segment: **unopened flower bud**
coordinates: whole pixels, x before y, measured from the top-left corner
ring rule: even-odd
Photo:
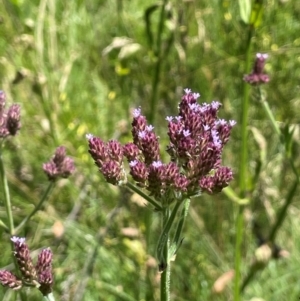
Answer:
[[[15,276],[14,274],[9,271],[5,270],[0,270],[0,283],[5,287],[7,287],[14,290],[18,290],[18,289],[22,288],[22,281]]]

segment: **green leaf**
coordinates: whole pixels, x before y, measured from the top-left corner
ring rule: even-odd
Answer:
[[[260,25],[262,21],[263,11],[263,0],[255,0],[255,1],[252,7],[250,19],[250,23],[254,28],[258,28]]]
[[[23,0],[10,0],[11,3],[16,6],[19,7],[23,4]]]
[[[245,24],[249,24],[250,19],[251,7],[251,0],[239,0],[240,16],[242,20]]]

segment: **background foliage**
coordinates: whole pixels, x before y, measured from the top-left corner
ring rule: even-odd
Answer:
[[[130,139],[131,109],[141,105],[144,113],[150,115],[150,104],[156,60],[156,41],[160,7],[156,1],[88,0],[59,1],[51,0],[14,1],[2,0],[0,7],[0,88],[6,92],[9,103],[16,102],[22,105],[22,129],[17,137],[7,142],[4,157],[10,183],[15,221],[20,222],[38,201],[48,182],[41,168],[58,145],[65,145],[76,162],[77,172],[72,178],[59,182],[43,210],[38,213],[23,232],[32,250],[49,245],[54,253],[55,281],[55,294],[58,300],[75,300],[86,259],[97,243],[96,236],[100,233],[102,237],[91,275],[82,300],[158,300],[159,283],[156,264],[152,256],[156,246],[158,219],[154,214],[150,230],[147,226],[150,207],[143,207],[143,201],[128,192],[105,183],[88,154],[85,134],[92,133],[106,139],[117,138],[125,142]],[[167,144],[165,116],[175,114],[183,89],[187,87],[200,92],[202,101],[219,100],[223,105],[221,112],[226,119],[240,120],[243,76],[245,71],[246,25],[242,22],[237,1],[169,1],[162,39],[161,76],[158,87],[158,102],[154,124],[163,144]],[[220,276],[234,267],[235,220],[236,206],[224,193],[214,197],[204,196],[192,200],[190,216],[185,226],[184,241],[172,269],[172,300],[232,300],[232,283],[218,295],[212,292],[213,285]],[[293,155],[294,165],[299,166],[299,145],[300,15],[300,2],[291,0],[264,1],[262,22],[256,31],[253,43],[253,59],[256,52],[269,53],[266,69],[272,80],[264,88],[269,104],[280,126],[295,126]],[[250,102],[248,184],[251,200],[245,212],[245,224],[242,271],[244,276],[258,246],[252,231],[253,219],[259,223],[261,233],[267,232],[291,184],[292,174],[283,157],[281,146],[254,94]],[[266,300],[297,300],[300,295],[299,277],[300,269],[299,197],[297,192],[277,239],[277,244],[290,253],[288,258],[271,261],[262,273],[258,273],[245,291],[244,300],[259,298]],[[237,172],[239,164],[240,132],[238,123],[225,150],[224,161]],[[11,263],[9,236],[1,229],[1,252],[0,267],[6,267]],[[0,300],[13,300],[13,293],[0,288]],[[0,190],[0,218],[5,221],[6,216],[2,204]],[[31,291],[29,300],[38,300]],[[237,176],[231,187],[237,189]]]

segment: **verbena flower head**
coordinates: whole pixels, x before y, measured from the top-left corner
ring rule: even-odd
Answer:
[[[195,196],[202,192],[215,193],[220,191],[229,184],[233,177],[232,169],[221,165],[223,148],[229,139],[231,130],[236,121],[227,121],[217,117],[221,105],[217,100],[209,104],[199,104],[197,101],[200,95],[186,89],[179,105],[179,111],[177,116],[168,116],[166,119],[168,123],[168,135],[170,140],[167,151],[170,156],[170,163],[162,163],[160,155],[159,138],[156,134],[153,126],[148,124],[146,117],[142,115],[140,107],[133,112],[132,131],[133,142],[128,143],[123,146],[117,141],[104,142],[99,138],[92,135],[87,135],[89,146],[89,151],[100,171],[109,183],[117,185],[126,182],[126,174],[124,166],[124,157],[126,157],[129,164],[130,173],[137,185],[144,188],[157,199],[163,201],[178,198]]]
[[[54,155],[49,162],[43,164],[43,169],[47,176],[50,181],[53,181],[60,177],[64,178],[68,178],[75,170],[74,161],[70,157],[66,156],[66,151],[65,147],[61,146],[56,149],[56,151]]]
[[[251,73],[252,74],[246,75],[244,76],[244,80],[248,83],[252,85],[257,85],[270,82],[269,81],[269,77],[268,75],[264,73],[264,70],[265,62],[268,57],[268,55],[266,54],[257,53],[256,55],[256,59],[254,63],[253,69]]]
[[[37,263],[34,267],[30,254],[30,251],[26,242],[24,238],[13,236],[11,239],[13,243],[14,247],[14,255],[16,259],[19,271],[20,271],[22,278],[20,279],[9,271],[3,270],[0,271],[0,282],[3,286],[8,287],[15,290],[22,288],[24,286],[33,287],[37,287],[41,292],[45,296],[51,293],[53,284],[52,263],[52,251],[48,248],[41,251],[38,257]]]
[[[4,270],[0,270],[0,283],[5,287],[7,287],[14,290],[18,290],[18,289],[22,288],[22,281],[16,276],[12,273],[10,271]]]
[[[21,126],[20,119],[20,106],[16,104],[11,105],[7,110],[5,109],[6,101],[6,96],[4,92],[0,90],[0,138],[4,138],[11,135],[12,136],[16,135],[19,130]]]

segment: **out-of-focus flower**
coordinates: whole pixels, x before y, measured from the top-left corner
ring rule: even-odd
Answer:
[[[0,116],[4,110],[6,102],[6,97],[5,93],[1,90],[0,91]]]
[[[146,189],[157,199],[165,202],[182,196],[191,197],[197,195],[202,192],[215,193],[220,191],[229,184],[233,177],[232,169],[221,166],[221,158],[224,145],[228,142],[231,130],[236,121],[226,121],[217,117],[221,104],[215,101],[210,104],[197,104],[198,94],[186,89],[179,106],[178,116],[167,117],[168,125],[168,134],[170,141],[167,150],[171,158],[170,162],[166,164],[160,161],[159,137],[154,133],[154,127],[148,124],[146,117],[142,115],[140,108],[134,110],[133,115],[132,130],[133,142],[127,143],[120,152],[121,145],[116,141],[117,155],[113,156],[111,142],[105,143],[99,138],[92,135],[87,135],[89,146],[89,151],[100,171],[105,177],[107,181],[113,184],[120,184],[126,177],[123,166],[123,157],[127,158],[132,178],[136,181],[137,185]],[[109,174],[105,169],[111,170]]]
[[[31,258],[29,249],[24,238],[13,236],[11,239],[13,243],[14,247],[14,255],[16,259],[17,263],[17,267],[21,273],[22,279],[19,278],[9,271],[4,270],[0,271],[0,283],[4,286],[15,290],[19,289],[24,286],[33,287],[37,287],[41,292],[45,296],[51,293],[53,284],[52,264],[52,260],[53,254],[49,248],[42,250],[39,255],[36,266],[34,266]]]
[[[56,149],[56,151],[54,155],[49,162],[43,164],[43,169],[44,171],[47,175],[50,181],[53,181],[60,177],[64,178],[68,178],[75,170],[74,162],[72,158],[66,156],[66,151],[65,147],[61,146]]]
[[[257,53],[256,56],[256,60],[255,60],[253,69],[251,73],[252,74],[246,75],[244,76],[244,80],[248,83],[252,85],[257,85],[262,84],[270,82],[268,81],[270,80],[268,75],[264,73],[264,70],[265,62],[268,57],[268,55],[266,54]]]
[[[16,104],[13,104],[9,109],[7,115],[7,119],[6,124],[7,122],[7,128],[10,135],[14,136],[20,128],[21,127],[20,120],[20,106]]]
[[[14,290],[18,290],[18,289],[22,288],[22,281],[15,276],[14,274],[9,271],[5,270],[0,270],[0,283],[5,287],[7,287]]]
[[[10,135],[15,136],[21,127],[20,118],[20,106],[16,104],[11,105],[8,109],[9,110],[5,110],[6,98],[6,96],[4,92],[0,90],[0,138],[4,138]]]

